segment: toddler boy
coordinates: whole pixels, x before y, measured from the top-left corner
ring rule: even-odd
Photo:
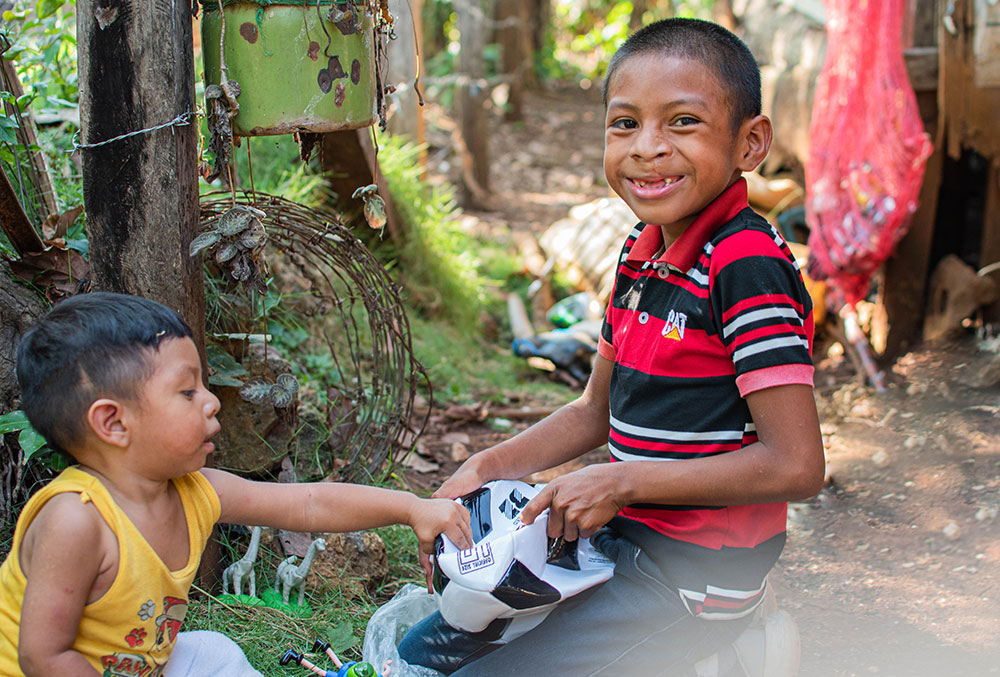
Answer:
[[[31,423],[53,446],[67,452],[77,462],[31,498],[19,518],[10,553],[0,569],[0,675],[256,675],[237,645],[216,632],[180,633],[188,602],[188,592],[215,522],[268,526],[296,531],[351,531],[398,523],[409,524],[428,553],[439,532],[470,545],[469,513],[450,500],[420,498],[405,492],[341,483],[288,484],[253,482],[219,470],[202,468],[218,429],[219,400],[203,386],[200,359],[189,327],[173,310],[153,301],[128,295],[97,293],[76,296],[57,305],[23,337],[16,356],[22,407]]]

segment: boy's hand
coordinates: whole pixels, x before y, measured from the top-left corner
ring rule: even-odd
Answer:
[[[454,474],[450,477],[431,495],[435,498],[446,498],[453,499],[462,497],[475,491],[482,487],[488,481],[480,475],[476,464],[471,462],[476,457],[472,457],[462,464]]]
[[[550,538],[563,537],[566,541],[589,537],[613,518],[627,502],[624,497],[622,469],[618,467],[626,464],[601,464],[589,466],[558,478],[548,484],[526,505],[521,514],[521,522],[531,524],[547,507],[549,511],[547,534]]]

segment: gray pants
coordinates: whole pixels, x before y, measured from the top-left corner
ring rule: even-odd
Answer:
[[[606,529],[592,539],[595,546],[616,562],[614,575],[609,581],[559,604],[539,626],[506,645],[491,644],[449,627],[438,612],[414,626],[399,645],[400,656],[410,664],[422,665],[456,676],[524,675],[535,674],[568,676],[603,675],[623,677],[655,675],[694,676],[694,664],[731,643],[749,624],[750,618],[725,621],[700,619],[690,615],[675,590],[661,580],[651,560],[639,545],[633,529],[628,540],[613,529]]]

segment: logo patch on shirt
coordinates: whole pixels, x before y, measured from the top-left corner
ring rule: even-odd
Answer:
[[[683,339],[686,325],[687,318],[686,314],[670,310],[661,334],[666,338],[679,341]]]

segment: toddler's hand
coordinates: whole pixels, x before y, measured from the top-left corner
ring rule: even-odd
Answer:
[[[410,525],[417,536],[419,543],[419,562],[425,573],[428,592],[432,592],[432,569],[429,558],[434,552],[435,541],[438,535],[444,533],[459,549],[467,549],[473,545],[469,512],[465,507],[451,499],[441,498],[419,499],[411,513]]]
[[[411,514],[410,525],[418,538],[421,552],[433,555],[435,538],[440,534],[445,534],[460,550],[473,546],[469,511],[459,503],[449,499],[431,498],[433,499],[420,499]]]

